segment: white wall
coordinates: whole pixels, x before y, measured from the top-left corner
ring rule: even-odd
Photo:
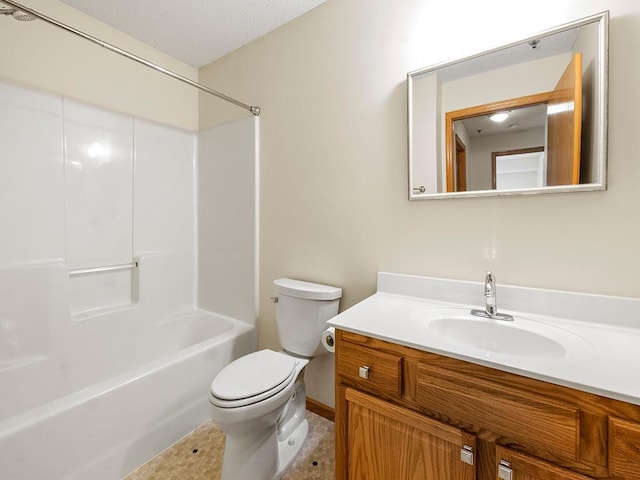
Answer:
[[[159,272],[163,288],[159,288],[154,298],[157,315],[168,315],[193,308],[196,302],[196,171],[197,139],[194,133],[161,124],[135,119],[134,196],[133,223],[133,256],[157,256],[163,259]]]
[[[257,254],[257,235],[258,161],[258,118],[252,115],[199,133],[198,166],[198,197],[199,253],[198,298],[200,307],[226,315],[254,325],[257,319],[257,274],[256,270]]]
[[[343,310],[375,291],[375,272],[382,270],[479,281],[487,268],[495,272],[500,283],[640,297],[640,276],[633,266],[640,264],[637,184],[640,178],[634,129],[636,113],[640,104],[640,64],[633,61],[640,38],[640,7],[636,0],[542,0],[533,6],[507,0],[491,0],[486,2],[405,0],[330,0],[309,13],[202,69],[199,77],[227,93],[261,106],[261,176],[260,345],[278,348],[274,307],[269,300],[273,280],[284,275],[343,287]],[[609,180],[608,191],[529,197],[407,201],[407,141],[406,72],[465,56],[607,9],[611,9],[609,117]],[[325,364],[309,384],[309,396],[328,403],[332,402],[332,367]],[[203,127],[236,117],[237,112],[214,101],[202,100],[200,118]],[[449,35],[454,27],[465,35]]]
[[[3,83],[0,93],[1,114],[0,123],[2,154],[0,182],[0,215],[3,233],[0,237],[0,264],[24,263],[64,257],[65,247],[64,224],[64,183],[62,102],[61,98]]]

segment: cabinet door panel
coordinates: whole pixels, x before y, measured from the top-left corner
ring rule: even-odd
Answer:
[[[626,480],[640,480],[640,424],[616,418],[610,418],[609,423],[609,460],[610,474],[614,476],[623,478]]]
[[[496,447],[497,463],[499,469],[500,461],[507,462],[508,468],[512,471],[511,480],[595,480],[591,477],[581,475],[530,456],[501,447]],[[498,471],[495,476],[499,480],[506,477],[501,476]]]
[[[461,456],[469,457],[475,454],[475,438],[457,429],[427,418],[415,412],[389,403],[355,390],[347,389],[346,396],[348,407],[348,480],[475,480],[475,466],[462,461]]]

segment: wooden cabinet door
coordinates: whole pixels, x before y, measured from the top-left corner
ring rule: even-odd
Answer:
[[[623,478],[626,480],[640,480],[640,423],[631,422],[623,419],[615,418],[609,418],[609,445],[608,449],[610,474],[616,478]]]
[[[353,389],[347,389],[345,394],[347,407],[348,480],[475,480],[475,437],[455,428],[431,419],[411,410],[403,408]]]
[[[527,455],[501,447],[496,447],[497,467],[496,480],[595,480],[591,477],[585,476],[557,466]]]

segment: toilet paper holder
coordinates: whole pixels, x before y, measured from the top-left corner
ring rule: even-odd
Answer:
[[[321,341],[322,344],[327,351],[331,353],[335,353],[335,327],[329,327],[322,332]]]
[[[325,334],[325,342],[329,347],[333,347],[334,345],[334,338],[329,334]]]

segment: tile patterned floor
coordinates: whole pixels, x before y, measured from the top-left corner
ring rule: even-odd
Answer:
[[[209,421],[127,476],[124,480],[216,480],[220,479],[222,458],[224,446],[224,435],[213,422]],[[334,478],[334,423],[310,412],[306,412],[310,428],[309,435],[298,457],[282,478],[282,480],[330,480]]]

